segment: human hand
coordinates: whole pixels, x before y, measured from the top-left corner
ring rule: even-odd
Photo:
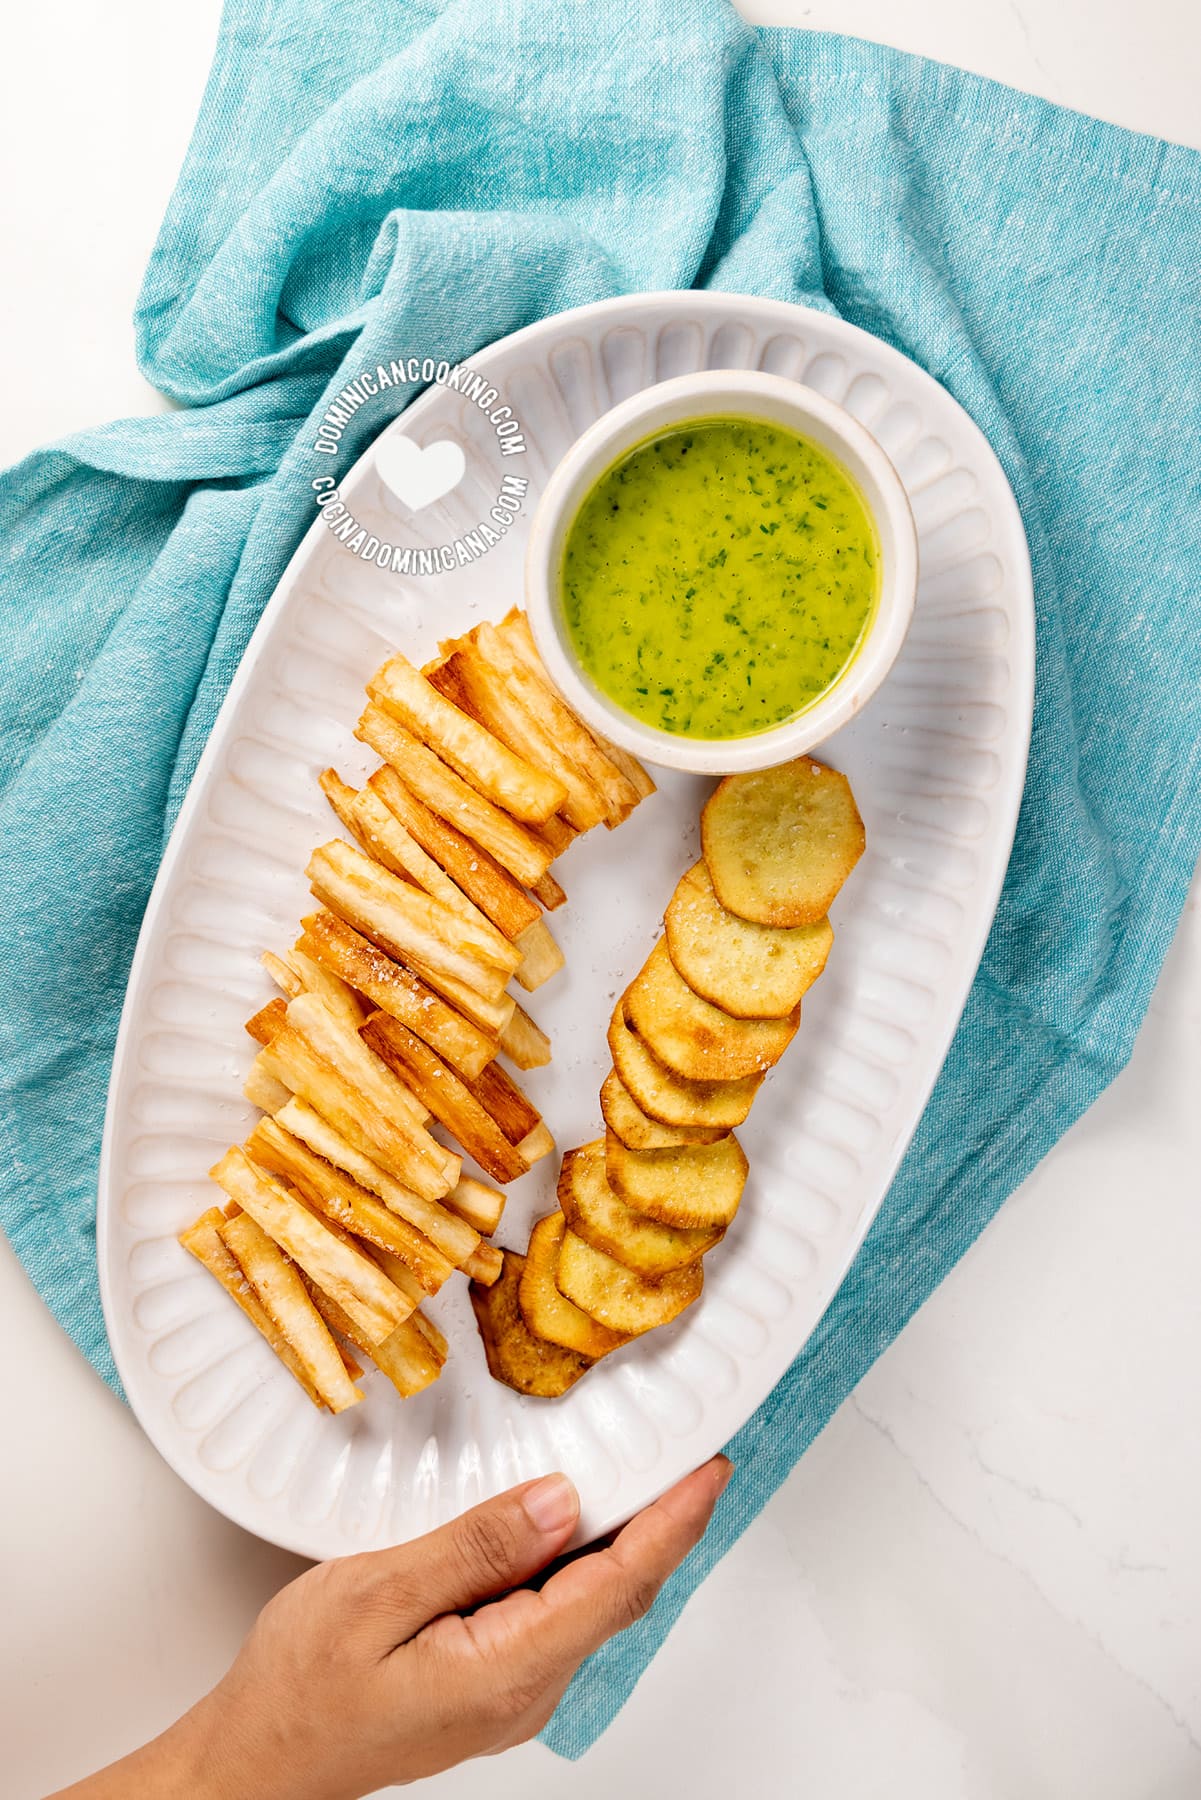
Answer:
[[[513,1489],[410,1544],[317,1565],[281,1591],[264,1609],[227,1677],[168,1733],[114,1768],[67,1791],[59,1800],[157,1799],[230,1800],[354,1800],[385,1785],[412,1782],[475,1756],[497,1752],[533,1737],[545,1725],[581,1660],[644,1614],[667,1577],[702,1536],[731,1467],[717,1456],[628,1523],[609,1546],[586,1553],[554,1573],[540,1588],[523,1587],[561,1553],[578,1522],[579,1498],[566,1476],[551,1476]]]

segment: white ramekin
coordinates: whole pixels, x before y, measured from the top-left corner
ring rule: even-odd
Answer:
[[[568,702],[591,727],[647,762],[709,774],[722,774],[772,766],[811,750],[847,723],[875,693],[897,657],[912,617],[917,585],[917,538],[906,493],[886,453],[865,428],[840,406],[795,380],[754,371],[718,370],[697,372],[657,384],[620,403],[583,432],[556,467],[542,495],[532,521],[525,563],[526,606],[537,645],[548,671]],[[799,433],[832,453],[853,476],[873,516],[881,548],[881,588],[875,613],[855,658],[834,686],[800,715],[766,731],[722,740],[693,740],[645,724],[605,695],[579,664],[560,605],[561,568],[565,536],[589,488],[623,452],[661,428],[718,415],[762,419]]]

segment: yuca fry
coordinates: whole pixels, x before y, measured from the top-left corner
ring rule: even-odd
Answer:
[[[393,768],[386,765],[368,779],[367,788],[378,796],[424,851],[437,863],[463,892],[510,941],[515,941],[522,931],[540,918],[540,909],[511,874],[477,844],[431,810],[408,789]]]
[[[484,622],[472,633],[483,657],[502,675],[526,707],[542,719],[566,755],[606,799],[606,823],[626,817],[639,800],[637,788],[612,755],[603,748],[565,702],[551,682],[539,658],[525,616],[513,610],[499,627]]]
[[[544,1121],[540,1121],[531,1131],[519,1141],[516,1147],[529,1167],[542,1158],[553,1153],[555,1146],[554,1139]]]
[[[639,1274],[652,1278],[692,1264],[717,1244],[725,1233],[722,1225],[692,1230],[665,1225],[637,1212],[610,1186],[606,1175],[604,1142],[597,1140],[565,1155],[558,1185],[559,1203],[568,1226],[577,1236]]]
[[[792,928],[771,927],[744,920],[726,910],[717,899],[707,867],[702,860],[680,879],[665,915],[665,936],[672,963],[693,992],[728,1014],[740,1018],[781,1018],[792,1011],[824,970],[834,935],[828,919]]]
[[[470,786],[457,773],[374,702],[363,711],[355,734],[394,768],[403,782],[425,805],[463,833],[474,839],[520,882],[531,884],[544,875],[553,856],[548,847],[533,833]]]
[[[261,954],[260,963],[270,977],[288,998],[294,998],[304,990],[304,984],[297,973],[279,957],[269,950]]]
[[[448,1358],[448,1346],[446,1338],[419,1308],[426,1296],[412,1273],[405,1264],[385,1250],[375,1246],[365,1246],[366,1251],[378,1264],[388,1278],[406,1298],[412,1298],[415,1309],[406,1323],[414,1325],[421,1331],[440,1363]]]
[[[447,1359],[449,1351],[448,1341],[445,1336],[428,1316],[420,1311],[413,1316],[413,1321],[426,1339],[434,1353],[443,1363]]]
[[[256,1165],[297,1188],[305,1200],[347,1231],[395,1255],[411,1269],[427,1294],[437,1293],[456,1266],[433,1245],[427,1237],[371,1193],[360,1187],[350,1176],[320,1156],[274,1120],[261,1120],[245,1143],[246,1153]]]
[[[497,1229],[505,1207],[506,1195],[471,1176],[462,1176],[454,1189],[446,1195],[443,1203],[482,1236],[491,1236]]]
[[[564,905],[567,898],[565,891],[549,871],[531,885],[531,891],[545,909],[554,910]]]
[[[246,1232],[256,1235],[246,1241],[257,1244],[259,1238],[282,1258],[284,1254],[250,1217],[244,1213],[237,1202],[230,1199],[227,1203],[225,1215],[217,1214],[222,1229],[226,1224],[237,1224],[239,1229],[232,1234],[231,1241],[236,1241],[243,1227]],[[356,1380],[364,1374],[362,1367],[347,1344],[335,1338],[335,1345],[349,1378]],[[303,1196],[290,1187],[286,1192],[299,1203],[305,1204]],[[297,1270],[306,1289],[310,1290],[312,1285],[303,1271]],[[229,1254],[233,1257],[233,1252],[225,1245]],[[289,1262],[290,1269],[297,1267]]]
[[[301,1269],[342,1305],[374,1342],[381,1341],[411,1310],[410,1304],[365,1253],[332,1231],[308,1209],[252,1163],[242,1148],[233,1146],[210,1171],[212,1178],[242,1207]]]
[[[428,1161],[441,1169],[449,1169],[445,1148],[432,1139],[424,1129],[428,1111],[405,1084],[366,1050],[357,1028],[334,1016],[316,994],[305,993],[287,1003],[287,1025],[301,1034],[317,1053],[325,1057],[384,1116],[404,1124]]]
[[[478,1077],[466,1084],[474,1096],[491,1116],[511,1143],[519,1146],[541,1123],[541,1115],[522,1091],[497,1064],[493,1062]]]
[[[463,1016],[408,968],[394,961],[372,941],[325,909],[304,918],[298,947],[306,956],[353,985],[375,1008],[388,1012],[423,1038],[461,1074],[474,1077],[493,1057],[497,1044],[489,1034]]]
[[[778,767],[724,778],[707,802],[701,816],[702,847],[716,896],[722,906],[745,920],[776,927],[796,927],[821,921],[866,847],[864,828],[847,777],[809,757],[802,757]]]
[[[521,699],[498,671],[491,667],[470,636],[442,646],[443,660],[425,671],[428,680],[440,693],[474,718],[514,751],[551,773],[563,786],[566,796],[559,810],[572,826],[583,832],[604,821],[608,807],[604,796],[565,754],[546,725]]]
[[[291,1097],[291,1090],[262,1067],[260,1058],[256,1056],[243,1085],[243,1092],[246,1099],[253,1105],[268,1113],[275,1114]]]
[[[450,1211],[453,1194],[463,1185],[462,1179],[441,1203],[413,1193],[370,1158],[359,1151],[303,1100],[292,1099],[276,1116],[276,1123],[325,1161],[344,1172],[353,1182],[380,1200],[397,1216],[421,1233],[445,1257],[458,1266],[464,1265],[479,1247],[480,1234],[472,1222],[459,1215],[457,1207]]]
[[[545,844],[555,858],[559,857],[567,850],[580,834],[562,817],[556,815],[541,824],[526,827],[538,839]],[[544,882],[549,879],[549,875],[541,877]],[[533,887],[536,892],[539,883],[534,883]]]
[[[236,1262],[259,1303],[304,1370],[308,1381],[331,1411],[338,1414],[364,1398],[347,1369],[343,1355],[314,1306],[300,1274],[269,1235],[249,1213],[243,1213],[223,1221],[218,1229],[223,1243]]]
[[[299,991],[314,994],[347,1029],[355,1032],[371,1008],[355,990],[355,986],[296,946],[284,953],[283,962],[288,971],[299,984]]]
[[[556,1211],[539,1220],[532,1229],[518,1289],[518,1304],[526,1326],[535,1337],[594,1360],[630,1341],[627,1335],[609,1330],[576,1307],[559,1292],[555,1280],[565,1223],[563,1212]]]
[[[608,1044],[618,1076],[640,1109],[652,1118],[666,1125],[705,1126],[726,1130],[745,1121],[763,1077],[758,1075],[735,1081],[693,1081],[680,1078],[658,1061],[642,1039],[629,1028],[621,1001],[613,1012],[608,1033]]]
[[[499,1000],[507,982],[520,963],[521,954],[489,926],[487,936],[425,893],[379,866],[356,847],[334,839],[314,852],[305,871],[313,891],[324,905],[436,984],[438,975],[448,974],[491,1000]]]
[[[683,1146],[665,1150],[633,1151],[608,1132],[604,1144],[605,1174],[610,1187],[630,1208],[661,1224],[686,1231],[728,1227],[737,1213],[748,1172],[747,1158],[732,1133],[712,1145]]]
[[[356,791],[341,780],[333,769],[327,769],[318,780],[337,817],[358,841],[367,855],[400,878],[413,883],[486,936],[495,939],[502,954],[508,941],[431,856],[426,853],[371,787]]]
[[[286,1023],[286,1004],[280,997],[275,997],[261,1008],[249,1019],[245,1022],[245,1030],[259,1044],[265,1046],[269,1044],[277,1033]]]
[[[551,1398],[560,1396],[573,1386],[592,1364],[590,1359],[533,1336],[523,1319],[517,1299],[526,1258],[517,1253],[505,1251],[503,1271],[498,1281],[486,1289],[473,1284],[469,1291],[491,1377],[524,1395]]]
[[[540,920],[525,931],[515,942],[522,955],[522,961],[516,973],[516,980],[525,991],[535,991],[564,966],[564,956],[544,921]]]
[[[179,1235],[179,1241],[220,1283],[259,1332],[316,1406],[322,1407],[325,1403],[309,1375],[304,1363],[266,1310],[246,1278],[240,1265],[220,1234],[226,1220],[220,1208],[212,1207]]]
[[[396,1021],[382,1012],[373,1014],[361,1031],[371,1048],[414,1087],[433,1113],[491,1178],[506,1183],[526,1173],[530,1165],[470,1089],[422,1041]]]
[[[402,1398],[411,1398],[439,1379],[446,1357],[439,1356],[420,1327],[417,1313],[406,1320],[380,1344],[368,1344],[343,1308],[310,1282],[309,1291],[313,1304],[331,1329],[340,1333],[359,1348],[390,1381]]]
[[[663,1149],[691,1143],[711,1143],[725,1135],[725,1129],[718,1127],[665,1125],[645,1114],[635,1101],[615,1070],[610,1070],[600,1091],[601,1108],[607,1127],[631,1149]]]
[[[499,1278],[503,1268],[503,1259],[501,1250],[493,1245],[481,1243],[480,1247],[463,1266],[464,1273],[473,1281],[485,1286],[490,1286]]]
[[[562,1294],[599,1323],[617,1332],[639,1335],[670,1322],[698,1298],[704,1284],[700,1260],[650,1281],[565,1229],[560,1249],[555,1283]]]
[[[518,1003],[509,1022],[499,1036],[499,1046],[519,1070],[526,1071],[546,1065],[552,1060],[550,1040]]]
[[[437,1347],[440,1355],[444,1360],[447,1353],[446,1339],[417,1311],[429,1296],[421,1282],[406,1263],[381,1246],[358,1239],[346,1228],[323,1213],[298,1190],[292,1189],[290,1193],[342,1241],[359,1250],[377,1264],[405,1301],[410,1302],[413,1309],[409,1319],[420,1320],[423,1331]],[[230,1207],[236,1208],[236,1202],[230,1202]]]
[[[516,1009],[516,1000],[510,993],[503,993],[497,1001],[489,1000],[466,984],[447,974],[429,978],[436,983],[447,1000],[481,1031],[498,1039],[510,1022]]]
[[[382,1115],[332,1063],[317,1053],[300,1033],[288,1026],[258,1057],[266,1073],[276,1078],[330,1122],[341,1135],[407,1187],[429,1199],[437,1199],[454,1185],[455,1176],[449,1177],[430,1164],[414,1142],[412,1129]]]
[[[690,1080],[736,1080],[762,1073],[774,1065],[795,1036],[800,1020],[800,1005],[784,1018],[735,1018],[695,994],[673,965],[662,938],[624,995],[625,1016],[631,1028],[648,1046],[657,1060],[676,1074]]]
[[[638,801],[649,797],[657,791],[656,784],[646,769],[631,753],[602,736],[596,735],[596,741],[606,756],[612,760],[636,791]],[[611,821],[611,825],[622,822],[618,819]],[[625,817],[632,808],[627,808]]]
[[[376,673],[367,685],[367,694],[487,799],[519,821],[538,824],[552,817],[566,798],[566,786],[553,775],[531,763],[443,695],[402,655],[394,654]]]

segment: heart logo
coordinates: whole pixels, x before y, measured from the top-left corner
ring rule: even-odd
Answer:
[[[375,461],[380,479],[392,494],[412,511],[416,512],[443,498],[457,487],[466,472],[466,458],[460,446],[449,440],[438,440],[421,448],[406,435],[389,432],[377,445]]]

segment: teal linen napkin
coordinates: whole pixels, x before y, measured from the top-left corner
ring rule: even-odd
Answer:
[[[775,296],[834,310],[915,357],[965,405],[993,441],[1017,493],[1032,546],[1038,621],[1037,697],[1029,776],[1011,867],[981,970],[935,1094],[868,1241],[808,1349],[731,1446],[737,1469],[709,1536],[645,1619],[585,1665],[545,1735],[556,1751],[578,1756],[613,1717],[697,1583],[747,1525],[835,1409],[1012,1190],[1124,1063],[1174,926],[1198,848],[1201,361],[1198,300],[1200,157],[1063,111],[957,72],[854,41],[746,27],[720,0],[462,0],[364,11],[356,0],[230,0],[196,135],[148,272],[136,319],[141,367],[187,410],[83,433],[25,460],[0,486],[5,558],[0,575],[0,1128],[4,1227],[49,1305],[108,1381],[116,1383],[96,1296],[93,1199],[105,1088],[128,963],[163,843],[247,637],[308,520],[314,418],[351,373],[410,348],[455,359],[543,315],[606,295],[691,284]],[[356,413],[342,450],[353,455],[411,393]]]

